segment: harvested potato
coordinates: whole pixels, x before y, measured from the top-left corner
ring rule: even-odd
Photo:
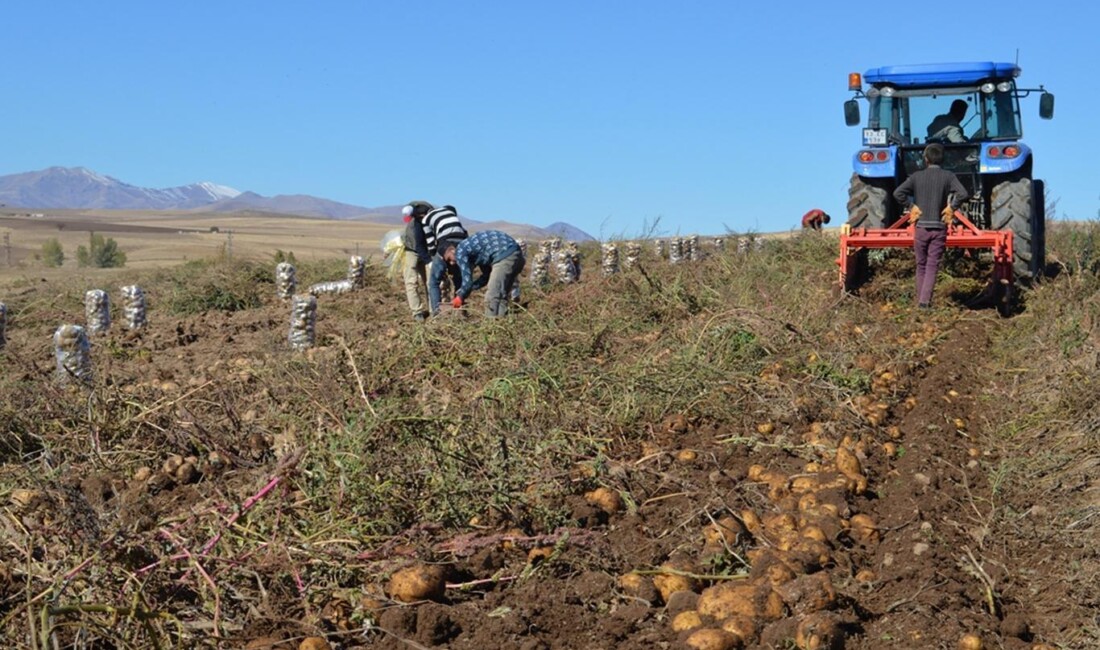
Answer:
[[[655,601],[658,594],[652,580],[651,581],[648,577],[632,572],[624,575],[619,578],[619,587],[625,594],[651,603]]]
[[[820,475],[816,474],[798,476],[791,479],[789,484],[789,488],[792,494],[798,495],[802,495],[816,491],[820,486]]]
[[[828,542],[829,538],[820,526],[812,524],[800,527],[800,536],[821,542],[826,543]]]
[[[958,646],[959,650],[983,650],[984,646],[982,638],[976,634],[971,633],[963,636],[959,641]]]
[[[727,581],[708,588],[701,593],[697,607],[700,614],[710,616],[717,620],[721,620],[733,615],[737,615],[755,618],[757,614],[757,606],[756,602],[758,589],[755,585]]]
[[[755,641],[757,633],[757,626],[754,618],[738,615],[733,615],[722,621],[721,626],[723,629],[739,638],[742,645],[748,645]]]
[[[330,650],[331,647],[325,639],[321,637],[306,637],[299,645],[299,650]]]
[[[741,511],[741,520],[748,531],[753,534],[757,534],[762,530],[763,525],[760,519],[753,510],[745,509]]]
[[[775,424],[771,422],[763,422],[756,425],[756,430],[759,434],[764,435],[768,435],[772,434],[775,430]]]
[[[832,608],[836,602],[836,592],[827,573],[823,571],[813,574],[803,575],[776,587],[776,591],[780,596],[787,607],[800,616],[806,614]]]
[[[860,543],[866,546],[875,545],[881,540],[881,536],[877,527],[872,518],[865,514],[858,514],[852,516],[849,522],[849,529],[853,538]]]
[[[697,608],[700,613],[721,620],[733,615],[738,615],[769,620],[776,620],[784,615],[785,609],[782,600],[766,581],[758,585],[726,582],[706,589],[700,596]]]
[[[835,650],[843,647],[843,633],[833,615],[826,612],[816,612],[803,619],[798,626],[796,636],[796,646],[801,650]]]
[[[184,463],[183,457],[177,454],[172,454],[163,462],[162,469],[163,473],[170,475],[174,475],[175,473]]]
[[[747,530],[743,524],[731,516],[727,515],[713,522],[703,530],[705,546],[715,548],[723,548],[728,545],[736,544],[740,538],[747,534]]]
[[[585,494],[584,497],[587,502],[599,508],[609,514],[613,514],[623,510],[624,506],[623,500],[620,494],[616,491],[606,487],[600,487]]]
[[[667,572],[654,576],[653,582],[659,593],[663,602],[668,603],[672,594],[682,591],[694,592],[698,585],[695,579],[681,573]],[[683,562],[670,562],[662,565],[659,569],[691,573],[691,566]]]
[[[831,552],[827,544],[813,539],[803,537],[798,539],[797,543],[787,552],[782,557],[784,561],[799,573],[814,571],[829,564],[831,560]]]
[[[672,628],[675,632],[681,632],[698,628],[703,627],[704,623],[702,618],[698,612],[693,610],[689,610],[680,613],[674,617],[671,624]]]
[[[386,590],[389,596],[394,599],[405,603],[426,600],[441,600],[445,590],[445,571],[443,566],[435,565],[418,564],[398,571],[392,576]]]
[[[856,477],[845,479],[845,486],[848,491],[857,496],[865,493],[869,486],[868,480],[863,476],[856,476]]]
[[[550,559],[554,553],[554,547],[548,546],[539,547],[533,548],[528,552],[527,559],[528,564],[535,565]]]
[[[506,537],[501,543],[501,548],[506,551],[518,550],[520,548],[516,545],[515,540],[526,536],[523,530],[519,528],[510,528],[504,532],[503,537]]]
[[[680,450],[676,455],[677,460],[684,463],[689,463],[693,462],[697,459],[698,455],[696,451],[689,449]]]
[[[747,479],[754,482],[762,482],[761,478],[767,470],[763,465],[755,464],[749,467],[747,471]]]
[[[876,575],[872,570],[868,569],[862,569],[856,573],[855,577],[856,581],[865,584],[873,583],[876,578]]]
[[[777,537],[781,537],[797,531],[797,521],[794,516],[788,513],[776,513],[765,517],[763,522],[765,531],[770,535]]]
[[[777,561],[767,565],[761,578],[774,588],[793,580],[796,578],[794,571],[781,561]]]
[[[837,470],[849,478],[863,477],[862,469],[859,461],[855,454],[847,446],[841,446],[837,448],[836,460]]]
[[[689,647],[695,650],[731,650],[740,647],[739,640],[732,634],[722,629],[707,628],[697,630],[690,635],[686,642]]]
[[[887,442],[882,445],[883,451],[887,458],[895,458],[897,455],[897,447],[895,443],[891,442]]]

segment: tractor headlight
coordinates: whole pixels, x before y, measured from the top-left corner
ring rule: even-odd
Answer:
[[[993,93],[996,87],[992,82],[986,82],[981,85],[980,89],[982,93],[989,94]]]
[[[880,96],[880,92],[878,88],[872,87],[866,93],[869,98],[876,98]]]
[[[892,86],[883,86],[880,90],[882,96],[889,98],[894,96],[896,91]]]
[[[996,90],[1000,92],[1009,92],[1013,85],[1009,82],[1001,82],[996,85]]]

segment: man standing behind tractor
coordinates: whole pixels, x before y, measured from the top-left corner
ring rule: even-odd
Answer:
[[[914,224],[914,249],[916,261],[916,292],[919,308],[930,309],[934,285],[938,271],[939,263],[946,245],[948,226],[954,217],[954,213],[970,196],[953,172],[940,168],[944,155],[944,146],[934,143],[926,147],[923,154],[926,167],[909,176],[894,192],[894,197],[908,213],[910,223]]]
[[[491,317],[504,316],[508,311],[512,289],[525,265],[525,258],[517,242],[507,234],[494,230],[478,232],[457,244],[448,240],[440,244],[439,254],[448,265],[457,266],[461,275],[461,283],[452,304],[455,309],[461,308],[473,290],[487,286],[486,305],[486,314]],[[473,275],[474,266],[482,272],[475,282]]]

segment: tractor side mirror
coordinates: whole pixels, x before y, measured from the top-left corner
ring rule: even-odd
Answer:
[[[847,126],[853,126],[858,125],[861,121],[859,106],[858,101],[854,99],[849,99],[844,104],[844,109],[845,121]]]
[[[1039,111],[1040,117],[1043,119],[1050,119],[1053,117],[1054,109],[1054,95],[1048,92],[1043,92],[1040,98]]]

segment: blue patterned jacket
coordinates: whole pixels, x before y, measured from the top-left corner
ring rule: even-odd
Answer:
[[[455,293],[464,300],[475,290],[486,285],[493,265],[503,260],[519,250],[518,242],[502,231],[488,230],[475,233],[459,243],[455,251],[455,261],[460,270],[462,285]],[[472,274],[474,266],[481,270],[481,276],[475,281]]]

